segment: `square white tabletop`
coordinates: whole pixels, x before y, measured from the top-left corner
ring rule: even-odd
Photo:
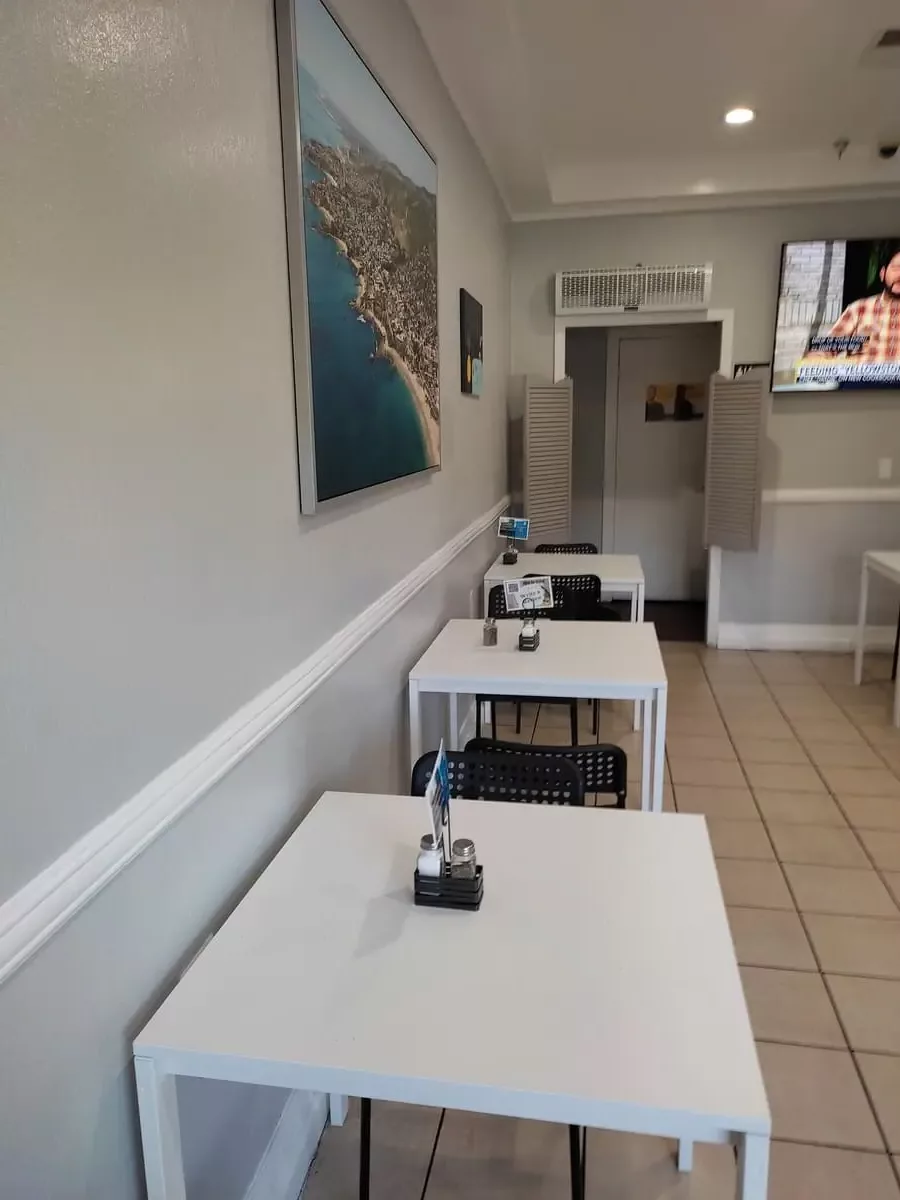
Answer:
[[[900,551],[883,551],[869,550],[864,553],[864,561],[867,566],[879,573],[895,581],[900,582]]]
[[[645,581],[639,557],[635,555],[602,554],[594,555],[520,552],[516,564],[504,565],[500,554],[485,574],[485,580],[495,584],[507,579],[517,579],[531,573],[552,575],[595,574],[600,577],[604,590],[613,590],[618,587],[633,588]]]
[[[453,834],[473,837],[485,874],[483,907],[477,913],[416,908],[412,900],[412,876],[419,839],[427,823],[423,798],[326,793],[135,1040],[135,1053],[153,1059],[162,1071],[644,1132],[715,1140],[724,1129],[767,1136],[771,1122],[704,818],[469,801],[452,802]]]
[[[549,696],[597,697],[608,699],[646,698],[668,685],[655,627],[650,623],[539,620],[540,646],[534,653],[517,650],[521,621],[510,619],[497,621],[498,645],[486,648],[482,643],[483,621],[472,619],[450,619],[408,675],[421,691]]]

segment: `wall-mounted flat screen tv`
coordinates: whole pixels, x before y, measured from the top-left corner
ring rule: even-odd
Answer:
[[[892,388],[900,388],[900,237],[892,238],[795,242],[783,245],[779,296],[772,369],[772,390],[777,393]]]

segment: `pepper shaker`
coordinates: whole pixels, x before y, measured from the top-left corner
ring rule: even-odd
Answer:
[[[455,839],[452,845],[451,858],[451,876],[463,879],[474,879],[476,875],[476,859],[474,842],[468,838]]]

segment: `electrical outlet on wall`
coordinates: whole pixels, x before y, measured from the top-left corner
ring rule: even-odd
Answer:
[[[893,466],[893,460],[888,457],[878,458],[878,480],[889,480],[892,478]]]

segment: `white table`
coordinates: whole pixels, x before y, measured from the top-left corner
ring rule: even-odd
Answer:
[[[601,554],[597,555],[521,552],[515,565],[504,565],[500,554],[485,574],[483,586],[483,614],[487,615],[489,594],[492,587],[510,579],[518,579],[530,574],[555,575],[571,575],[596,574],[601,580],[603,592],[615,595],[627,594],[630,598],[630,622],[642,622],[644,618],[645,580],[639,557],[634,555]],[[636,703],[633,729],[640,729],[640,705]]]
[[[871,573],[877,574],[895,583],[900,585],[900,552],[886,551],[867,551],[863,554],[854,671],[855,684],[859,685],[862,681],[863,662],[865,645],[865,632],[868,601],[869,577]],[[900,727],[900,672],[895,685],[893,712],[893,724]]]
[[[454,800],[453,832],[473,837],[485,874],[485,898],[478,914],[414,908],[411,873],[426,813],[421,798],[326,793],[133,1042],[148,1200],[185,1200],[174,1077],[184,1075],[458,1109],[680,1139],[680,1167],[689,1168],[693,1141],[737,1144],[739,1200],[765,1200],[770,1117],[704,818],[667,813],[652,821],[636,813]],[[552,865],[553,887],[533,886],[540,863]],[[379,1172],[378,1146],[373,1147],[372,1170]]]
[[[596,555],[521,552],[515,565],[504,565],[500,554],[484,575],[483,594],[484,615],[487,611],[490,588],[510,579],[519,579],[528,574],[553,575],[570,575],[593,574],[601,579],[603,592],[617,595],[628,594],[631,602],[630,621],[643,621],[645,580],[639,557],[635,555],[600,554]]]
[[[667,693],[667,679],[654,626],[644,623],[539,620],[540,646],[534,653],[517,650],[520,622],[512,620],[498,622],[498,645],[483,647],[481,620],[450,620],[409,673],[410,751],[412,765],[423,752],[421,736],[421,693],[447,693],[450,700],[449,746],[455,749],[458,726],[458,698],[459,694],[635,700],[644,706],[641,795],[643,810],[662,811]],[[655,710],[655,729],[649,717]]]

